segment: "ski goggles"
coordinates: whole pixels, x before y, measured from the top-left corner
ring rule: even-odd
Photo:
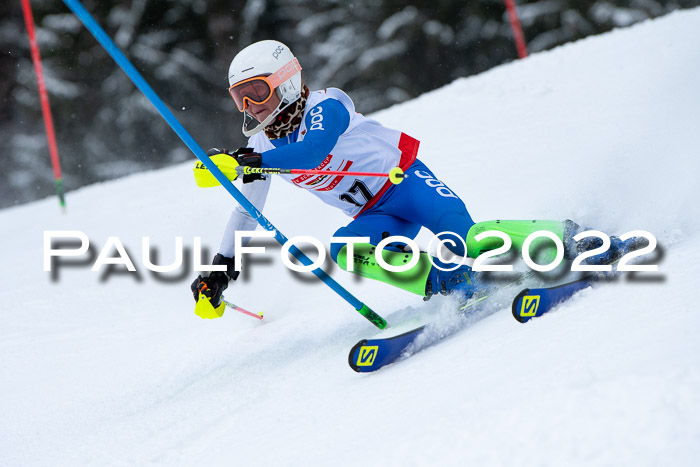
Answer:
[[[293,59],[277,71],[269,76],[258,76],[241,81],[230,86],[229,92],[236,104],[239,111],[243,112],[248,106],[250,102],[261,105],[268,101],[272,96],[275,89],[293,76],[301,71],[301,67],[295,57]]]

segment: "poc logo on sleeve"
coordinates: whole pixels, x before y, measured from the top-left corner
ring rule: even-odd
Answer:
[[[435,188],[438,194],[443,197],[458,198],[444,183],[434,178],[430,173],[418,170],[415,170],[414,174],[418,177],[425,180],[425,182],[430,188]]]
[[[323,130],[322,122],[323,120],[323,115],[321,114],[322,110],[322,107],[318,107],[310,111],[310,115],[312,116],[311,121],[312,124],[309,130]]]

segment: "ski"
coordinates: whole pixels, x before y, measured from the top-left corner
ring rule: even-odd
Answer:
[[[512,301],[512,314],[517,321],[524,323],[533,318],[541,316],[570,298],[579,291],[592,286],[593,282],[599,279],[610,279],[620,274],[619,272],[607,271],[609,272],[589,273],[575,280],[557,286],[529,289],[523,289]],[[624,255],[640,247],[641,239],[636,239],[618,250],[616,254],[603,264],[616,265]]]
[[[364,339],[355,344],[350,351],[348,361],[351,368],[357,372],[372,372],[377,370],[400,359],[406,351],[423,332],[426,326],[424,325],[394,337],[386,338]]]
[[[487,288],[478,293],[458,308],[458,321],[448,329],[443,329],[439,323],[431,322],[398,335],[390,337],[380,337],[361,340],[355,344],[349,352],[348,361],[349,365],[354,371],[362,373],[373,372],[389,364],[394,363],[434,344],[457,332],[471,323],[479,320],[498,310],[507,309],[516,290],[515,287],[532,278],[532,273],[526,273],[520,275],[510,283],[496,287]]]
[[[349,352],[348,361],[349,365],[354,371],[362,373],[372,372],[410,355],[414,352],[425,348],[455,333],[470,321],[466,316],[475,316],[478,320],[488,309],[492,295],[484,295],[470,300],[458,310],[464,315],[459,318],[461,322],[450,329],[438,330],[437,335],[426,335],[431,327],[435,327],[435,323],[429,323],[395,336],[382,338],[363,339],[356,343]],[[426,338],[419,341],[420,336]],[[496,307],[501,308],[496,304],[492,304]]]
[[[592,278],[589,276],[574,281],[557,286],[522,290],[514,299],[512,303],[512,313],[515,319],[523,324],[533,318],[541,316],[551,310],[564,301],[566,301],[579,291],[591,286]]]
[[[601,279],[610,279],[620,274],[619,272],[607,271],[609,272],[589,273],[575,280],[557,286],[528,289],[524,289],[513,299],[512,306],[512,313],[515,319],[523,324],[533,318],[541,316],[550,311],[562,302],[567,300],[579,291],[591,286],[594,281]],[[621,250],[606,264],[613,265],[619,262],[623,255],[637,247],[637,243],[632,243],[623,250]]]
[[[359,341],[351,349],[348,358],[349,365],[354,371],[362,373],[372,372],[409,356],[457,332],[469,323],[468,317],[480,319],[491,313],[510,306],[515,319],[523,323],[548,312],[580,291],[591,286],[595,280],[614,277],[616,273],[609,272],[604,274],[586,274],[574,280],[557,286],[537,288],[524,288],[512,300],[508,297],[506,303],[502,303],[503,295],[513,288],[534,278],[532,273],[526,273],[506,286],[488,289],[481,297],[469,300],[460,310],[463,321],[448,331],[434,329],[438,332],[425,332],[437,327],[435,323],[429,323],[393,337],[365,339]],[[608,264],[615,264],[625,254],[638,245],[630,244],[611,259]]]

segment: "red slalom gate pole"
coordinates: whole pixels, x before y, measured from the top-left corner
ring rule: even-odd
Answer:
[[[520,59],[526,58],[528,55],[526,44],[522,30],[518,17],[517,11],[514,0],[505,0],[506,9],[508,14],[517,50]]]
[[[60,164],[56,141],[52,116],[45,84],[42,64],[36,37],[34,21],[29,0],[22,0],[22,6],[30,44],[31,54],[39,91],[40,99],[50,155],[54,173],[56,193],[59,199],[60,206],[65,211],[65,202]]]

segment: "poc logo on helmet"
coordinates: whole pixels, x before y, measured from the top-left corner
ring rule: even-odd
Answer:
[[[323,130],[322,122],[323,120],[323,115],[321,114],[322,110],[322,107],[318,107],[310,111],[311,119],[312,124],[309,130]]]
[[[279,55],[284,51],[284,48],[282,46],[278,46],[276,50],[274,51],[272,55],[275,59],[279,59]]]

